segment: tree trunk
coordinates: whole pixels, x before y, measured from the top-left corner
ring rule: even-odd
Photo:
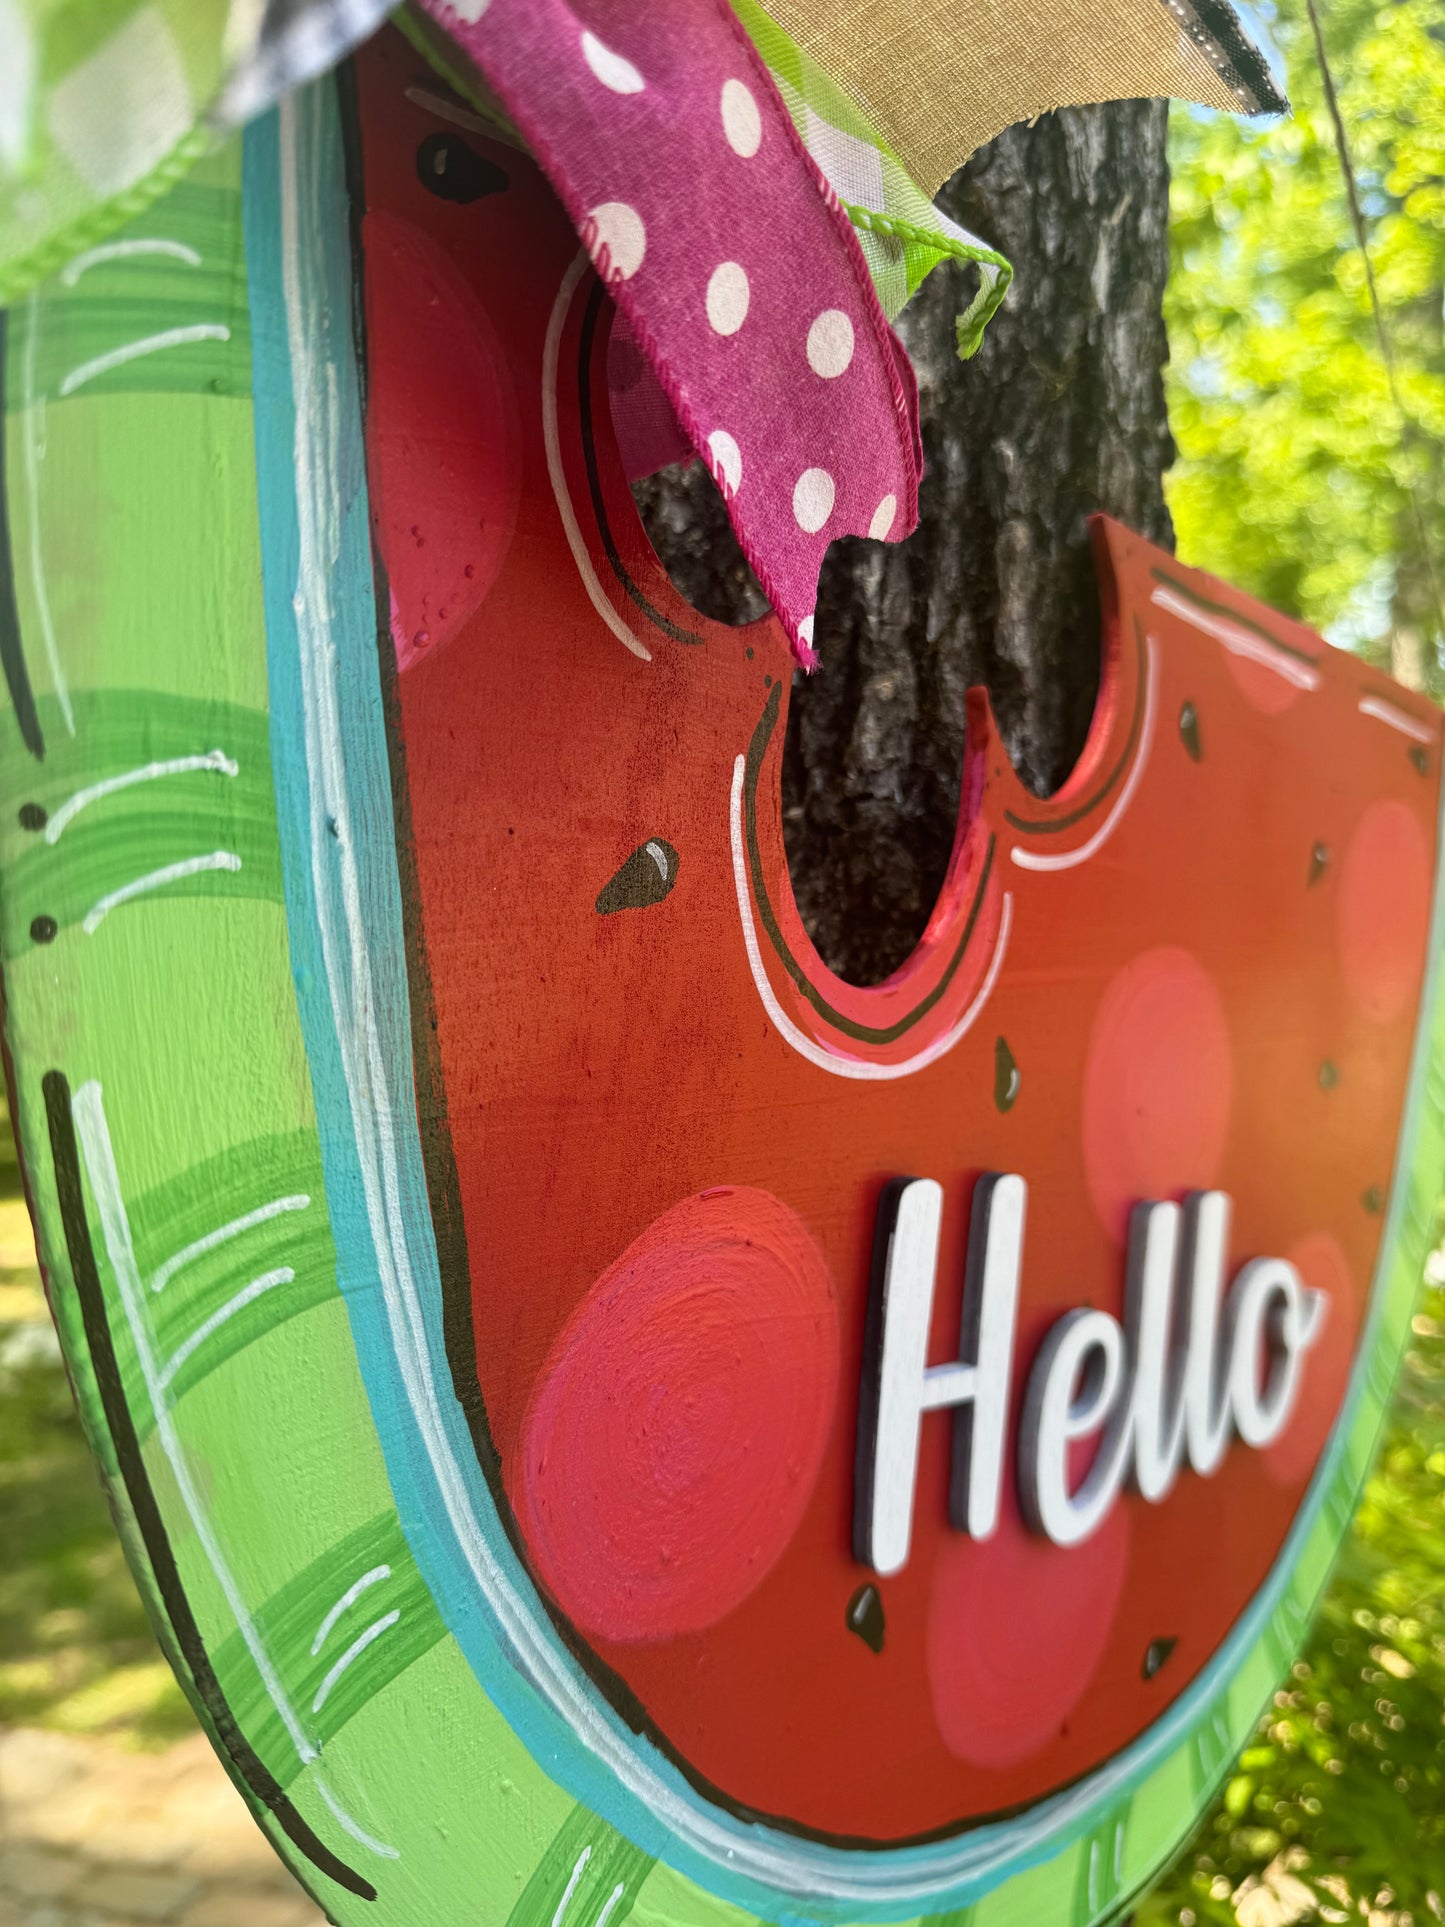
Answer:
[[[1102,508],[1163,544],[1172,540],[1161,480],[1173,452],[1164,408],[1162,296],[1168,267],[1167,107],[1160,102],[1061,111],[1006,133],[979,153],[942,191],[941,206],[1012,259],[1017,279],[976,358],[957,361],[952,316],[963,303],[955,276],[939,270],[906,309],[899,328],[919,374],[926,464],[919,530],[902,546],[851,540],[833,546],[823,574],[816,631],[823,669],[796,682],[784,770],[784,831],[800,914],[828,964],[856,983],[876,982],[900,965],[918,940],[936,898],[951,850],[960,790],[967,687],[986,684],[1016,768],[1039,794],[1054,790],[1071,769],[1086,736],[1097,687],[1099,621],[1086,517]],[[739,621],[760,606],[711,484],[697,465],[642,485],[638,496],[652,537],[677,584],[706,612]]]

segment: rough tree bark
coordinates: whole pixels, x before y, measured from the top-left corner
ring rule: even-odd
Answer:
[[[918,939],[944,877],[959,801],[967,687],[986,684],[1016,768],[1040,794],[1065,779],[1084,741],[1097,688],[1099,623],[1086,517],[1102,508],[1165,545],[1173,539],[1161,479],[1172,457],[1161,374],[1168,350],[1160,308],[1168,265],[1167,107],[1160,102],[1061,111],[1006,133],[978,154],[942,191],[945,211],[998,246],[1016,265],[1015,286],[974,361],[958,363],[952,341],[960,285],[947,271],[931,276],[899,324],[920,378],[926,463],[920,529],[900,547],[850,539],[832,548],[823,577],[816,634],[824,668],[797,681],[784,772],[785,836],[800,913],[826,960],[855,983],[875,982],[900,965]],[[696,464],[638,489],[645,521],[676,582],[699,607],[730,620],[747,619],[763,606],[708,479]]]

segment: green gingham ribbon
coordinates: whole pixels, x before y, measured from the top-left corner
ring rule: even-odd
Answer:
[[[65,263],[91,249],[171,186],[212,143],[201,122],[224,82],[229,0],[61,0],[0,0],[0,304],[8,304]]]
[[[754,0],[730,0],[768,68],[799,133],[852,220],[885,313],[892,321],[935,266],[948,260],[972,263],[979,269],[978,293],[957,320],[958,353],[965,360],[977,352],[985,327],[1004,299],[1014,271],[1005,258],[938,210],[916,184],[898,158],[823,69],[792,40]]]
[[[117,228],[140,215],[236,126],[339,60],[383,20],[390,0],[0,0],[0,307],[11,304],[52,273],[102,247]]]
[[[0,306],[12,303],[45,277],[96,247],[173,185],[224,132],[334,62],[375,27],[383,11],[379,0],[159,0],[0,0]],[[971,356],[1013,273],[1004,258],[938,212],[848,98],[754,0],[732,0],[738,14],[769,68],[803,140],[839,197],[855,229],[886,314],[893,319],[933,267],[945,260],[972,262],[979,269],[979,291],[958,321],[959,354]],[[418,32],[408,7],[397,18],[446,78],[458,84],[444,45]]]

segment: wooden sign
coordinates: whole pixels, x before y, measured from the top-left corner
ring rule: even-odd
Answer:
[[[1369,1464],[1407,1328],[1445,1153],[1437,982],[1441,719],[1425,700],[1110,523],[1096,530],[1106,654],[1093,730],[1069,784],[1044,802],[1013,775],[983,694],[972,695],[960,827],[945,886],[917,954],[886,984],[860,990],[825,969],[795,911],[781,832],[779,773],[792,665],[778,629],[707,623],[671,587],[638,524],[607,416],[608,303],[543,183],[392,37],[208,162],[126,237],[62,274],[10,320],[0,653],[14,703],[0,762],[6,1022],[16,1115],[48,1284],[83,1411],[159,1631],[213,1741],[286,1859],[338,1921],[569,1927],[1107,1920],[1183,1840],[1296,1652]]]

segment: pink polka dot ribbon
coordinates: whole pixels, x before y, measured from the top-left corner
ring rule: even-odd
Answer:
[[[814,666],[813,627],[819,573],[828,544],[844,534],[901,540],[916,526],[921,456],[913,369],[879,306],[862,253],[836,197],[807,153],[771,79],[725,0],[587,0],[584,8],[558,0],[423,0],[504,107],[546,171],[694,447],[724,495],[740,543],[802,663]]]

